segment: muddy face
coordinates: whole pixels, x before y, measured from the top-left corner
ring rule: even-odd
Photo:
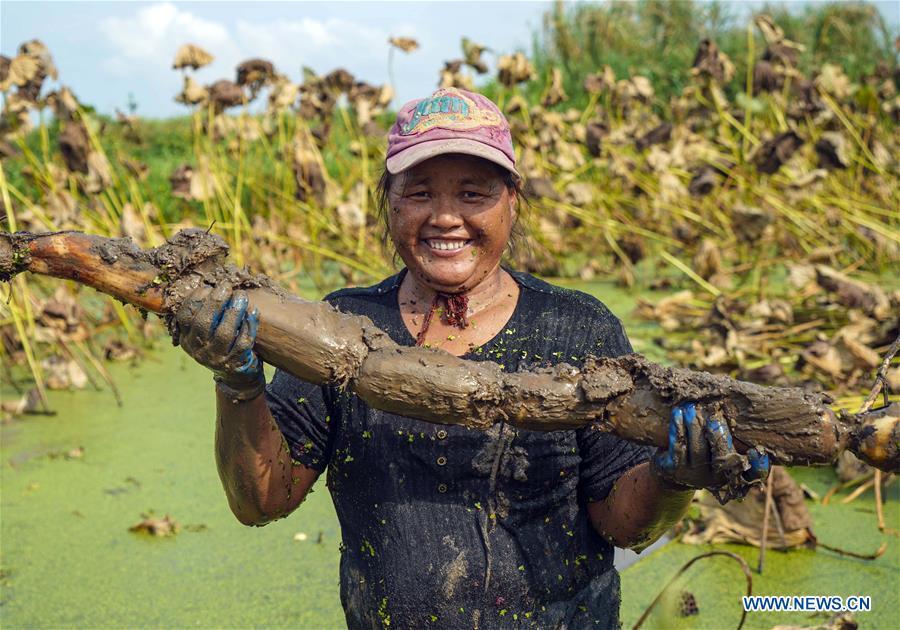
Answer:
[[[515,217],[515,193],[505,186],[502,170],[488,161],[472,156],[450,154],[435,157],[411,168],[395,178],[389,192],[390,209],[389,232],[400,256],[415,279],[436,291],[451,293],[469,291],[483,281],[498,272],[501,257],[506,247]]]

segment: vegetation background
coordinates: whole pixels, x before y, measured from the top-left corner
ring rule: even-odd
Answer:
[[[531,202],[524,212],[525,246],[509,254],[509,264],[594,292],[624,318],[637,349],[653,358],[769,384],[793,384],[830,391],[844,407],[858,406],[885,349],[900,331],[900,207],[898,203],[898,26],[864,2],[767,4],[745,19],[727,2],[558,3],[548,11],[529,51],[489,51],[468,39],[435,75],[435,85],[481,88],[508,112]],[[158,321],[73,284],[20,274],[0,288],[0,404],[3,416],[3,555],[0,561],[0,613],[13,626],[95,625],[183,625],[204,617],[214,624],[335,626],[341,619],[336,590],[337,526],[323,493],[314,495],[301,531],[288,520],[260,532],[240,530],[214,496],[214,463],[195,457],[209,448],[211,403],[196,396],[208,375],[170,349]],[[3,109],[0,124],[0,224],[8,231],[76,230],[130,238],[149,248],[187,226],[210,229],[228,240],[233,259],[312,299],[340,285],[371,283],[392,272],[395,263],[383,242],[375,192],[392,114],[391,86],[368,85],[338,68],[322,77],[305,68],[299,79],[261,59],[246,60],[231,78],[200,86],[193,73],[214,52],[185,47],[176,57],[186,115],[162,120],[99,112],[77,98],[78,76],[57,77],[50,50],[33,40],[0,62]],[[872,563],[831,557],[805,548],[774,556],[758,593],[810,588],[878,594],[874,625],[888,627],[900,585],[898,486],[865,469],[854,469],[842,491],[884,489],[885,506],[866,495],[837,507],[820,499],[837,481],[830,470],[796,474],[819,499],[808,500],[820,533],[864,549],[889,542],[887,553]],[[672,544],[625,574],[626,618],[634,621],[678,563],[699,552],[693,546]],[[706,615],[666,622],[699,626],[734,614],[731,574],[711,569],[695,588]],[[182,533],[149,542],[125,531],[138,519],[165,535],[170,510]],[[392,55],[415,54],[416,42],[397,38]],[[782,619],[759,615],[749,624],[768,628]],[[727,546],[753,563],[757,549]],[[900,366],[888,371],[894,391],[900,389]],[[180,376],[167,398],[159,393],[174,373]],[[314,604],[299,606],[293,598],[299,591]],[[242,608],[242,592],[260,605]]]

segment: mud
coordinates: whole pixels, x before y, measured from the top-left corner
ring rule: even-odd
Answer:
[[[264,276],[257,276],[223,263],[228,248],[220,238],[200,230],[185,230],[158,248],[142,252],[128,239],[109,239],[81,234],[5,235],[0,240],[0,271],[10,275],[22,270],[76,280],[144,309],[169,316],[197,286],[227,284],[247,291],[251,305],[261,312],[256,349],[262,359],[305,380],[347,387],[376,409],[438,423],[464,425],[484,430],[501,421],[521,429],[544,430],[574,429],[592,422],[600,429],[640,443],[666,446],[669,411],[673,405],[688,401],[698,402],[731,428],[737,450],[742,453],[754,445],[764,447],[773,463],[793,465],[831,462],[845,447],[865,449],[867,459],[890,471],[900,468],[895,435],[899,429],[896,415],[862,430],[860,418],[833,413],[826,396],[794,388],[763,387],[719,376],[659,366],[636,354],[614,359],[588,359],[581,370],[565,364],[528,372],[507,373],[495,362],[470,362],[438,350],[399,346],[367,318],[343,314],[325,302],[309,302],[287,294]],[[176,343],[177,331],[168,317]]]

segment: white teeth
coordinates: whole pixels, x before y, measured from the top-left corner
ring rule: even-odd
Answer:
[[[466,245],[469,241],[456,240],[446,241],[431,239],[426,241],[431,248],[441,250],[456,250],[460,249]]]

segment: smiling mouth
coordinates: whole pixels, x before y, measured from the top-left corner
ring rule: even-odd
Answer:
[[[461,249],[472,243],[472,240],[442,239],[423,239],[426,245],[433,250],[446,251],[453,251]]]

